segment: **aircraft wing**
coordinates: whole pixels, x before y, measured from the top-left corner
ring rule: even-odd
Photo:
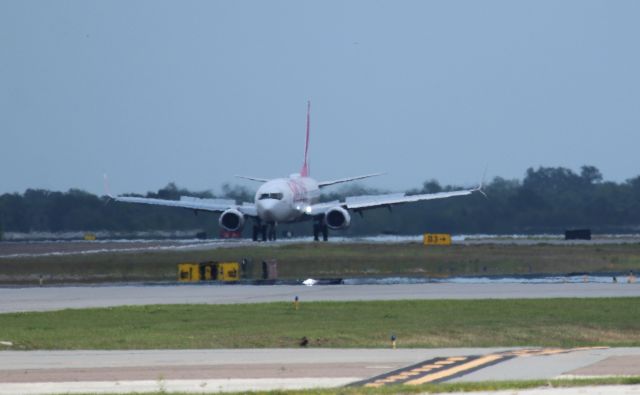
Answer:
[[[474,189],[462,190],[427,194],[411,195],[407,195],[403,193],[399,193],[379,195],[365,195],[361,196],[347,197],[344,202],[335,201],[331,202],[314,204],[310,209],[309,215],[317,215],[322,214],[332,208],[339,206],[349,210],[356,210],[371,209],[379,207],[389,206],[399,204],[430,200],[469,195],[475,192],[484,193],[479,187]]]
[[[343,178],[339,179],[326,181],[321,181],[317,183],[320,188],[336,184],[348,182],[367,178],[383,175],[383,173],[375,173],[373,174],[364,175],[353,177]]]
[[[185,196],[181,196],[180,200],[173,200],[149,198],[122,196],[113,197],[114,201],[122,202],[144,204],[163,206],[184,208],[196,210],[215,212],[221,212],[233,208],[248,216],[257,216],[257,210],[254,203],[243,203],[239,206],[235,200],[227,199],[205,199]]]
[[[464,190],[426,194],[412,195],[407,195],[403,193],[381,195],[361,196],[347,197],[344,204],[345,208],[354,210],[365,209],[398,204],[446,198],[457,196],[469,195],[480,189],[470,189],[468,190]]]

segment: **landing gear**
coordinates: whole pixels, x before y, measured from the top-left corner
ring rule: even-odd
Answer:
[[[257,242],[260,238],[262,241],[266,241],[266,225],[263,225],[259,220],[254,223],[252,230],[252,240]]]
[[[277,232],[276,229],[276,224],[274,223],[272,223],[268,225],[268,240],[271,241],[275,241]]]
[[[320,233],[322,233],[323,241],[328,241],[328,229],[327,225],[322,222],[315,222],[313,226],[314,241],[319,241],[319,237]]]
[[[252,240],[255,241],[261,240],[265,242],[268,240],[271,241],[276,241],[277,228],[276,223],[263,224],[258,222],[253,225],[252,232]]]

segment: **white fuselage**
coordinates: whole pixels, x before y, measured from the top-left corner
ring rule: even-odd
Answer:
[[[263,221],[268,222],[290,222],[298,220],[306,214],[310,212],[310,206],[318,201],[320,194],[320,190],[317,181],[311,178],[306,177],[302,177],[297,174],[293,174],[288,178],[284,178],[274,179],[266,182],[259,187],[255,196],[255,203],[257,210],[258,217]]]

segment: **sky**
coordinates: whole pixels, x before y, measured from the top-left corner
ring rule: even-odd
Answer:
[[[620,182],[640,174],[638,151],[640,144],[640,1],[508,1],[301,1],[27,1],[1,0],[0,5],[0,193],[24,192],[28,187],[64,191],[72,187],[103,194],[103,173],[109,174],[111,193],[144,193],[172,182],[189,189],[219,191],[225,181],[255,188],[253,183],[233,178],[236,174],[267,178],[286,176],[299,171],[303,160],[307,99],[312,101],[310,160],[311,176],[323,180],[377,172],[386,173],[364,184],[394,192],[419,187],[426,180],[435,178],[443,184],[470,186],[478,182],[487,166],[487,177],[522,178],[529,167],[562,166],[578,171],[585,164],[597,166],[606,179]]]

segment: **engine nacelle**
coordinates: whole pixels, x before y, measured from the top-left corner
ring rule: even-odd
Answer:
[[[228,209],[221,214],[219,218],[219,225],[224,229],[228,231],[241,231],[244,225],[245,219],[244,215],[236,209]]]
[[[350,224],[350,220],[351,220],[349,212],[343,208],[338,206],[330,209],[325,214],[325,223],[330,229],[335,230],[347,228]]]

